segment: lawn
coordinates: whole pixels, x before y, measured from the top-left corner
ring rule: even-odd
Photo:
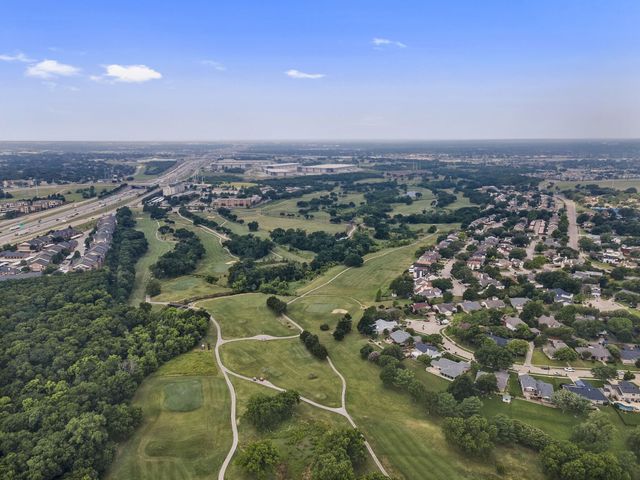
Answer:
[[[270,341],[260,341],[254,340],[229,343],[222,346],[220,350],[224,365],[235,372],[250,377],[263,377],[277,386],[287,389],[295,389],[302,395],[324,405],[335,407],[340,406],[341,384],[340,379],[331,369],[327,361],[321,361],[312,356],[298,338],[293,339]]]
[[[260,334],[266,334],[276,336],[286,336],[300,333],[296,328],[287,326],[288,322],[281,317],[276,316],[271,310],[266,307],[266,299],[270,296],[263,294],[256,293],[254,294],[244,294],[219,298],[201,302],[197,304],[211,313],[221,326],[223,339],[248,337]]]
[[[541,348],[537,347],[533,350],[532,360],[532,364],[539,366],[564,367],[570,365],[575,368],[583,368],[588,369],[592,368],[598,364],[597,362],[586,361],[581,359],[569,362],[565,362],[551,359],[548,358]]]
[[[143,423],[129,440],[120,445],[115,459],[105,477],[109,480],[159,480],[190,479],[216,479],[220,466],[231,445],[231,432],[229,424],[230,399],[225,381],[217,371],[211,351],[188,353],[171,360],[144,381],[136,393],[133,404],[143,409]]]
[[[64,196],[67,203],[72,202],[78,202],[84,200],[81,193],[75,193],[79,189],[89,188],[92,184],[68,184],[66,185],[57,185],[21,188],[7,191],[14,197],[9,199],[0,199],[0,203],[34,198],[37,195],[41,197],[58,193]],[[93,184],[97,195],[106,190],[110,190],[117,187],[119,184],[105,183]],[[98,199],[95,196],[92,200]]]
[[[136,217],[136,229],[142,231],[145,235],[149,246],[148,250],[143,257],[139,259],[136,265],[136,273],[134,285],[129,304],[136,305],[145,300],[145,291],[146,285],[151,277],[151,273],[149,267],[164,253],[172,249],[174,244],[161,239],[156,236],[158,225],[157,221],[153,220],[146,214],[141,214]]]

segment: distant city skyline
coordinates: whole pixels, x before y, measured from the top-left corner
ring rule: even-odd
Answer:
[[[75,0],[62,2],[6,0],[0,18],[0,140],[90,141],[393,140],[640,138],[640,33],[640,3],[630,0],[607,2],[569,0],[458,2],[410,1],[403,2],[331,0],[312,4],[290,1],[178,2],[138,1],[82,2]]]

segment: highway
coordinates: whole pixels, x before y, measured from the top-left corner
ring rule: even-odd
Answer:
[[[189,158],[177,164],[174,168],[159,177],[142,182],[131,182],[128,187],[117,193],[100,199],[96,198],[70,204],[44,211],[22,216],[15,219],[0,221],[0,245],[19,242],[44,234],[51,230],[72,226],[82,225],[124,205],[131,206],[137,204],[140,198],[151,193],[144,188],[132,188],[133,186],[148,187],[156,184],[164,185],[186,179],[199,170],[209,160],[204,158]]]

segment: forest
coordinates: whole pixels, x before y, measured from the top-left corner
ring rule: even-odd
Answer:
[[[146,249],[146,240],[131,229],[135,223],[128,208],[118,211],[118,224],[106,267],[97,271],[46,276],[30,279],[0,283],[0,451],[0,477],[9,479],[97,479],[111,462],[117,442],[127,438],[141,421],[141,411],[131,406],[131,399],[139,383],[165,361],[192,348],[207,330],[208,318],[204,312],[166,308],[158,312],[151,312],[150,306],[131,307],[123,303],[131,289],[132,267],[137,259]]]

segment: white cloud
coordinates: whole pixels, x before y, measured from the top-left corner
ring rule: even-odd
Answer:
[[[162,74],[159,72],[144,65],[123,65],[114,64],[105,66],[106,72],[105,76],[109,77],[118,82],[135,83],[140,83],[162,78]],[[96,80],[101,77],[92,76],[91,79]]]
[[[54,60],[45,60],[30,66],[26,69],[26,75],[28,76],[47,79],[59,76],[70,76],[77,75],[80,71],[80,69],[76,67],[58,62]]]
[[[202,60],[200,63],[203,65],[211,67],[216,70],[219,71],[225,71],[227,70],[226,66],[219,62],[211,60]]]
[[[0,54],[0,61],[13,62],[21,62],[28,63],[36,61],[34,60],[29,58],[24,54],[20,52],[18,54],[12,55],[4,54]]]
[[[322,78],[326,76],[325,74],[317,73],[307,73],[294,69],[289,70],[284,73],[291,78],[298,79],[318,79]]]
[[[393,46],[401,48],[405,48],[408,46],[407,45],[399,41],[383,38],[377,37],[372,39],[372,44],[377,47],[389,46]]]

